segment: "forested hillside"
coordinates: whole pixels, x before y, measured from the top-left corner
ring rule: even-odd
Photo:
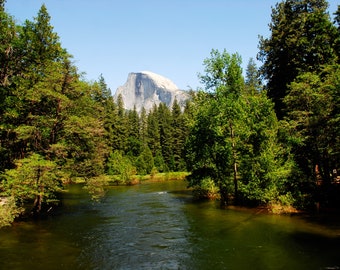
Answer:
[[[67,183],[82,180],[90,189],[111,180],[129,184],[134,174],[143,175],[157,172],[190,171],[189,184],[203,196],[218,195],[223,205],[231,204],[266,205],[279,211],[290,208],[312,209],[316,203],[329,207],[340,207],[338,177],[340,150],[339,134],[340,74],[339,62],[340,44],[340,7],[336,13],[334,23],[328,13],[326,1],[294,0],[279,2],[272,10],[272,20],[269,25],[271,33],[268,38],[260,38],[258,59],[264,64],[258,69],[251,58],[244,76],[241,66],[241,55],[212,49],[210,57],[204,61],[205,72],[199,76],[204,88],[192,92],[192,99],[182,112],[176,101],[171,108],[161,104],[148,113],[144,110],[139,114],[134,110],[126,111],[120,97],[115,103],[102,75],[96,82],[88,82],[77,69],[70,54],[62,47],[58,34],[54,32],[47,9],[44,4],[33,21],[26,20],[22,25],[17,25],[13,17],[5,12],[4,1],[0,2],[0,32],[1,38],[0,53],[0,195],[2,199],[0,209],[0,225],[8,224],[26,208],[35,216],[43,212],[59,201],[57,195]]]

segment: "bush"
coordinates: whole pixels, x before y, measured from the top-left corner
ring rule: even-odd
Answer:
[[[92,199],[96,201],[97,201],[103,197],[104,197],[105,193],[105,186],[109,184],[110,178],[109,176],[101,175],[100,176],[94,177],[91,178],[86,181],[86,185],[84,187],[89,193],[90,194]]]
[[[15,202],[15,198],[13,197],[3,197],[3,198],[0,202],[0,228],[2,227],[11,225],[11,224],[14,220],[17,217],[22,213],[24,209],[17,206]]]
[[[214,181],[210,178],[204,178],[200,183],[200,185],[194,186],[193,194],[195,199],[219,199],[219,188],[215,185]]]
[[[107,165],[108,169],[107,171],[108,175],[112,175],[117,176],[119,177],[118,182],[122,184],[129,184],[133,181],[132,177],[136,174],[136,169],[132,164],[132,163],[128,157],[123,155],[124,154],[120,151],[114,151],[110,156],[108,160],[108,164]]]
[[[280,214],[295,213],[297,212],[296,208],[292,205],[294,205],[295,201],[291,193],[290,192],[286,193],[286,194],[278,196],[276,200],[275,201],[271,201],[268,205],[269,207],[269,211],[275,214]]]

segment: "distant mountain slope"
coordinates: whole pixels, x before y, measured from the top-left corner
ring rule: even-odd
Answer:
[[[157,105],[163,102],[170,108],[173,104],[175,98],[179,104],[183,108],[186,102],[189,98],[189,94],[183,90],[179,90],[177,86],[170,80],[160,75],[147,71],[143,71],[141,72],[133,73],[129,73],[126,83],[122,86],[118,87],[115,93],[114,97],[115,101],[121,93],[125,108],[126,109],[133,109],[135,105],[137,112],[141,112],[143,107],[147,110],[145,111],[150,111],[155,104]]]

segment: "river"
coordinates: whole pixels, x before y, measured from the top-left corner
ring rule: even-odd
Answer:
[[[17,222],[11,227],[0,229],[0,269],[59,269],[198,269],[340,269],[340,225],[327,219],[327,224],[320,224],[319,219],[315,218],[268,215],[258,211],[242,209],[220,209],[217,202],[194,202],[183,181],[169,181],[158,183],[148,183],[127,187],[117,186],[109,188],[105,197],[98,203],[91,201],[86,192],[78,185],[70,186],[70,190],[63,195],[63,205],[54,215],[41,220]]]

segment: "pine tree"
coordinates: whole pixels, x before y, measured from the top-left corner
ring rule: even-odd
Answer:
[[[309,0],[287,0],[279,3],[272,10],[272,19],[270,25],[271,36],[266,39],[261,37],[259,58],[263,63],[261,70],[264,77],[268,82],[267,84],[268,96],[275,102],[275,109],[280,120],[285,114],[285,109],[282,101],[288,92],[288,86],[301,72],[319,72],[323,65],[335,63],[339,55],[339,51],[337,46],[339,34],[336,28],[332,23],[327,12],[328,3],[324,0],[317,0],[313,1]]]
[[[160,141],[161,151],[165,164],[167,167],[167,171],[171,171],[175,170],[175,162],[173,152],[173,130],[171,124],[171,112],[169,108],[164,103],[160,103],[157,114],[159,126]]]
[[[50,142],[55,134],[59,119],[58,113],[62,93],[65,89],[64,85],[68,83],[64,70],[67,65],[68,57],[66,53],[61,47],[57,34],[53,32],[53,28],[50,24],[50,18],[44,5],[43,5],[34,21],[26,21],[24,26],[19,28],[19,34],[12,33],[16,39],[9,47],[15,56],[11,59],[12,64],[19,63],[16,68],[9,73],[5,74],[3,83],[7,85],[6,90],[8,94],[4,101],[4,105],[2,117],[2,123],[6,124],[7,139],[5,144],[11,151],[9,162],[15,159],[23,158],[31,151],[43,151],[43,149],[47,149]],[[61,86],[61,92],[55,91],[56,85]],[[12,77],[8,81],[8,75]]]
[[[133,109],[134,110],[128,111],[127,115],[128,123],[128,136],[127,149],[126,151],[129,156],[133,157],[137,157],[139,156],[141,152],[142,142],[140,136],[140,121],[139,116],[136,110],[136,109],[135,105]]]
[[[339,107],[338,103],[340,95],[339,90],[339,65],[325,67],[322,73],[305,73],[299,76],[290,86],[290,93],[283,99],[289,111],[286,119],[289,124],[289,128],[295,157],[307,180],[315,182],[319,176],[327,185],[332,181],[332,171],[338,168],[339,149],[338,145],[339,119]]]
[[[104,127],[104,105],[95,98],[100,91],[98,85],[80,81],[76,67],[72,65],[69,55],[61,46],[57,35],[50,24],[50,18],[44,5],[43,5],[34,21],[27,21],[20,29],[16,48],[20,57],[20,72],[13,73],[8,83],[4,86],[9,93],[5,98],[2,109],[1,122],[1,147],[5,148],[0,150],[1,157],[8,157],[8,163],[1,166],[4,171],[1,192],[13,196],[15,202],[22,200],[34,200],[33,212],[40,213],[44,203],[48,202],[59,189],[62,182],[68,182],[77,177],[88,179],[98,176],[104,172],[105,159],[108,153]],[[24,192],[20,192],[20,185],[24,188]]]
[[[173,136],[172,146],[175,165],[174,163],[174,170],[179,171],[183,171],[185,168],[185,163],[183,159],[184,157],[184,145],[186,133],[186,128],[184,118],[177,100],[175,100],[173,104],[171,113],[172,115],[171,125],[172,127],[172,138]]]
[[[144,146],[143,149],[138,157],[136,161],[137,165],[137,173],[142,175],[149,174],[150,174],[152,170],[154,167],[154,158],[153,158],[151,150],[146,146]]]
[[[0,0],[0,12],[3,12],[4,11],[4,7],[6,2],[6,0]]]
[[[48,67],[51,62],[56,62],[60,61],[63,54],[65,53],[60,44],[59,36],[53,31],[53,27],[50,22],[51,18],[45,5],[42,5],[36,17],[33,22],[26,20],[24,25],[20,34],[23,41],[24,47],[23,56],[22,60],[28,72],[31,71],[29,79],[31,84],[33,84],[39,80],[44,74],[44,69]]]
[[[338,26],[338,30],[340,33],[340,5],[338,5],[338,9],[337,10],[334,14],[335,16],[334,21],[337,25]]]
[[[147,144],[147,114],[145,108],[143,107],[141,111],[140,118],[140,124],[139,122],[140,130],[140,138],[143,146],[146,146]]]
[[[13,166],[13,162],[15,157],[15,151],[12,147],[12,142],[9,138],[14,134],[8,126],[11,122],[9,115],[5,112],[11,111],[12,115],[19,113],[15,109],[15,104],[17,100],[13,97],[13,90],[14,86],[13,82],[16,76],[21,73],[20,66],[20,44],[15,23],[12,17],[2,9],[0,12],[0,38],[1,42],[0,47],[0,61],[1,65],[0,70],[0,126],[1,124],[0,133],[0,172],[4,171],[4,169]]]
[[[117,101],[115,115],[115,122],[112,122],[112,137],[111,135],[112,141],[111,139],[112,147],[112,151],[118,150],[121,151],[126,152],[127,148],[128,132],[129,132],[128,127],[128,121],[124,107],[124,105],[123,100],[121,95],[119,95]]]
[[[151,111],[149,113],[147,117],[147,142],[148,146],[152,153],[155,158],[157,155],[157,153],[161,152],[160,134],[159,129],[159,125],[158,118],[157,113],[158,115],[158,109],[156,105],[155,105]]]
[[[259,71],[253,58],[250,58],[250,59],[247,66],[246,73],[246,81],[245,79],[246,92],[248,92],[248,94],[253,95],[261,91],[263,87],[261,83]]]
[[[3,104],[4,99],[6,90],[5,87],[8,87],[12,82],[13,77],[18,73],[20,65],[19,56],[19,40],[14,19],[10,15],[5,12],[0,10],[0,37],[1,41],[0,48],[0,60],[1,64],[0,75],[0,79],[1,95],[0,97],[2,102],[0,104]]]

